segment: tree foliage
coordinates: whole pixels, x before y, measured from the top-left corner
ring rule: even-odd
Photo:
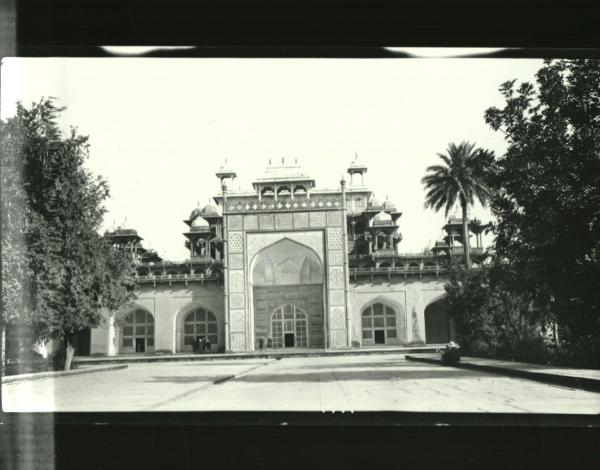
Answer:
[[[444,208],[446,217],[458,200],[462,210],[464,255],[466,267],[470,268],[470,252],[468,226],[468,207],[474,204],[476,198],[485,207],[489,196],[489,190],[486,184],[485,169],[493,160],[493,156],[491,152],[475,148],[475,143],[463,142],[458,145],[451,143],[447,149],[447,154],[437,154],[444,164],[428,166],[427,173],[421,180],[426,189],[425,206],[433,208],[436,212]]]
[[[105,243],[99,232],[105,210],[103,204],[109,193],[108,184],[100,177],[95,177],[83,166],[88,154],[88,138],[80,135],[73,128],[64,136],[56,122],[62,109],[56,107],[50,99],[44,99],[27,109],[19,103],[15,117],[1,123],[0,140],[2,151],[2,254],[3,263],[2,310],[3,320],[18,325],[21,329],[30,333],[32,343],[55,337],[70,343],[73,334],[82,329],[98,326],[101,320],[99,311],[103,307],[114,309],[128,300],[132,292],[134,271],[131,260]]]
[[[600,338],[600,211],[600,62],[596,60],[555,60],[546,62],[536,75],[536,84],[508,81],[501,86],[500,91],[505,99],[505,107],[486,110],[485,119],[492,128],[504,133],[508,146],[506,153],[496,160],[496,170],[490,179],[495,191],[491,209],[497,220],[494,230],[496,236],[495,249],[497,257],[511,263],[518,284],[527,286],[536,296],[536,302],[541,310],[548,309],[559,321],[563,338],[567,344],[589,343]]]

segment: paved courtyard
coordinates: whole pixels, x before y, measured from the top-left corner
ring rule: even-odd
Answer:
[[[444,412],[573,413],[600,414],[600,394],[469,370],[406,361],[402,355],[384,354],[364,356],[309,357],[274,359],[197,361],[132,364],[126,369],[8,383],[2,386],[3,411],[330,411],[429,411]],[[220,383],[213,382],[232,375],[237,377]]]

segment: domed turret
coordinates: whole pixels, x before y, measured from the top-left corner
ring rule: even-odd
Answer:
[[[364,175],[367,171],[367,167],[358,161],[357,153],[355,154],[355,158],[348,167],[347,172],[351,177],[350,181],[350,185],[352,186],[357,184],[364,185]],[[357,181],[355,181],[355,175],[360,175],[360,183]]]
[[[201,217],[218,217],[219,215],[217,208],[217,207],[211,204],[207,204],[207,205],[203,207],[200,213]]]
[[[205,219],[200,216],[197,216],[193,221],[191,225],[192,231],[199,231],[208,230],[209,228],[209,224]]]
[[[387,200],[383,203],[383,207],[385,210],[392,211],[396,211],[396,207],[394,203],[386,199]]]
[[[375,215],[374,219],[374,224],[383,224],[387,225],[391,223],[392,223],[392,218],[389,214],[384,211],[382,211]]]
[[[382,205],[381,201],[375,197],[374,197],[370,200],[369,205],[369,207],[381,207]]]
[[[194,209],[190,215],[189,220],[192,221],[197,217],[201,215],[201,210],[198,206],[198,208]]]

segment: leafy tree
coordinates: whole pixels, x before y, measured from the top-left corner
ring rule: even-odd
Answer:
[[[436,212],[445,207],[445,217],[458,200],[462,210],[463,241],[465,264],[469,270],[471,266],[468,223],[468,206],[473,204],[476,197],[484,207],[490,194],[486,182],[485,173],[486,163],[493,162],[493,153],[480,149],[476,149],[473,143],[463,142],[458,146],[452,143],[447,147],[447,154],[437,154],[444,164],[430,166],[426,169],[428,173],[421,179],[426,190],[425,207],[433,208]]]
[[[600,204],[600,60],[548,60],[536,75],[536,84],[524,83],[517,85],[515,80],[502,84],[500,90],[506,102],[503,108],[492,107],[485,112],[486,122],[494,129],[504,133],[508,146],[507,152],[496,161],[496,171],[490,180],[495,191],[491,206],[497,221],[494,228],[496,237],[495,248],[498,258],[511,264],[516,282],[536,293],[536,303],[541,310],[548,309],[561,326],[561,336],[568,347],[590,350],[591,346],[600,336]]]
[[[2,124],[3,174],[5,163],[12,175],[2,207],[9,207],[8,214],[17,214],[20,209],[23,219],[19,227],[24,236],[19,247],[10,243],[19,236],[11,232],[6,238],[3,231],[2,246],[12,263],[3,270],[3,278],[9,280],[5,299],[3,282],[3,316],[31,332],[32,341],[43,341],[53,337],[63,340],[65,355],[64,368],[68,369],[74,354],[73,339],[77,331],[98,326],[101,320],[100,309],[104,307],[114,309],[129,299],[134,285],[132,261],[106,244],[98,232],[105,210],[102,204],[109,194],[108,184],[101,178],[94,176],[82,166],[88,155],[88,138],[80,135],[73,128],[66,136],[58,129],[57,118],[62,109],[55,107],[51,99],[44,99],[27,110],[19,103],[15,117]],[[22,254],[17,256],[16,249],[22,250]]]
[[[537,309],[535,302],[535,294],[516,284],[512,266],[504,263],[496,263],[486,269],[470,271],[458,266],[452,266],[449,282],[445,286],[447,294],[446,299],[451,317],[455,320],[459,341],[468,353],[509,359],[546,361],[548,357],[546,344],[547,338],[544,312]]]

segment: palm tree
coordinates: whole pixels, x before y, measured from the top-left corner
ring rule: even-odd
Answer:
[[[482,149],[475,149],[475,143],[463,142],[459,145],[449,144],[445,154],[437,154],[445,164],[428,166],[426,175],[421,180],[426,189],[425,208],[433,208],[436,212],[445,207],[445,217],[458,200],[462,210],[463,242],[465,262],[467,269],[471,268],[468,226],[467,216],[468,206],[473,204],[476,197],[484,207],[490,195],[490,190],[485,181],[485,162],[489,163],[492,153]]]

